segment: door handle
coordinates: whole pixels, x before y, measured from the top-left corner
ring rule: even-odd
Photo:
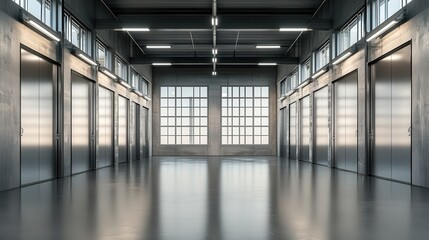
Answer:
[[[24,130],[21,126],[20,133],[20,135],[23,136],[24,134]]]
[[[408,136],[411,136],[412,132],[412,128],[411,125],[408,129]]]

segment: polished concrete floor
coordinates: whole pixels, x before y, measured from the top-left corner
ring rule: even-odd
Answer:
[[[216,158],[155,157],[150,160],[101,169],[67,178],[0,193],[0,239],[101,239],[196,240],[250,240],[293,239],[305,240],[360,239],[429,239],[429,190],[379,179],[359,176],[355,174],[293,161],[282,160],[272,157],[228,157]]]

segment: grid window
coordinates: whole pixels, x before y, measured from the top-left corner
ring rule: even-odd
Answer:
[[[373,3],[373,9],[375,9],[375,11],[373,11],[373,24],[375,28],[397,12],[402,8],[412,1],[413,0],[374,0]]]
[[[142,79],[141,86],[141,91],[144,95],[148,96],[148,82],[144,79]]]
[[[160,109],[161,129],[161,139],[160,143],[163,145],[206,145],[208,141],[208,108],[207,87],[191,87],[184,86],[180,87],[161,87]]]
[[[96,57],[98,62],[100,65],[100,66],[110,69],[110,57],[109,52],[105,45],[98,41],[96,42],[97,48]]]
[[[330,42],[328,42],[319,49],[316,53],[316,71],[320,69],[328,64],[330,60]]]
[[[296,70],[291,74],[290,79],[291,85],[291,89],[289,90],[291,90],[295,89],[298,85],[298,80],[299,76],[298,75],[298,71]]]
[[[131,72],[131,86],[135,89],[140,90],[140,84],[141,80],[140,75],[139,76],[136,72],[132,71]]]
[[[303,82],[310,78],[311,72],[311,62],[309,58],[308,60],[307,60],[302,64],[301,71],[301,82]]]
[[[344,27],[341,30],[337,35],[337,55],[341,54],[343,52],[352,46],[362,38],[364,34],[364,30],[363,13],[360,13],[354,18]]]
[[[222,144],[225,145],[252,145],[269,144],[269,87],[261,86],[248,86],[244,87],[232,86],[222,87],[222,111],[221,128]]]
[[[282,80],[280,84],[280,92],[281,96],[284,96],[286,93],[286,80]]]
[[[128,74],[127,67],[123,61],[117,56],[115,58],[115,74],[121,78],[122,79],[126,81],[128,80]]]
[[[35,17],[40,20],[48,26],[52,28],[52,1],[50,0],[14,0],[12,1],[16,3],[19,5]]]
[[[64,16],[64,26],[65,36],[67,40],[84,52],[88,54],[89,53],[88,42],[88,31],[79,23],[75,20],[67,13],[65,13]]]

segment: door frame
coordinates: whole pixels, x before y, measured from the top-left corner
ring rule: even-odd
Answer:
[[[70,83],[70,130],[71,128],[70,135],[70,174],[73,175],[82,173],[90,171],[96,169],[96,146],[97,141],[96,126],[96,107],[97,102],[96,97],[96,81],[87,77],[72,69],[71,68]],[[89,102],[90,107],[89,111],[90,119],[89,118],[90,124],[89,142],[90,160],[90,167],[88,170],[74,173],[73,170],[73,144],[72,140],[73,136],[72,132],[73,130],[73,111],[72,107],[73,101],[73,89],[72,91],[73,77],[76,76],[88,81],[90,84],[90,94],[89,98],[90,104]]]
[[[359,90],[358,86],[359,80],[358,70],[356,67],[356,69],[332,81],[332,86],[333,84],[332,91],[332,149],[333,153],[331,158],[332,160],[332,164],[333,168],[350,172],[357,173],[358,171],[359,160],[358,141],[359,135],[358,131],[359,123],[359,99]],[[356,97],[357,105],[356,114],[357,112],[356,121],[357,125],[356,132],[357,130],[356,143],[356,172],[341,168],[339,168],[335,165],[337,164],[335,156],[336,156],[336,127],[337,129],[336,116],[337,108],[335,98],[336,100],[336,92],[335,88],[336,84],[345,78],[351,76],[349,75],[356,74],[357,77],[356,82]]]
[[[412,130],[413,116],[412,112],[413,100],[413,83],[412,64],[413,60],[412,41],[410,40],[387,52],[370,61],[367,63],[368,67],[369,75],[369,105],[370,111],[368,111],[369,115],[369,120],[368,135],[369,145],[368,153],[369,151],[368,173],[369,175],[377,178],[384,179],[391,181],[412,185],[413,179],[413,172],[412,165],[413,161],[412,154]],[[386,57],[406,47],[410,47],[410,82],[411,88],[410,99],[411,97],[410,106],[411,111],[410,118],[411,131],[410,142],[410,182],[402,181],[391,178],[387,178],[378,176],[373,174],[372,165],[374,161],[375,147],[375,92],[375,79],[373,79],[372,68],[373,65]]]
[[[59,149],[61,143],[59,125],[60,121],[59,117],[60,107],[61,107],[59,103],[61,102],[59,95],[60,89],[59,78],[60,80],[60,64],[52,59],[20,43],[19,64],[19,106],[20,106],[19,113],[19,129],[20,134],[19,139],[19,183],[21,187],[36,184],[43,182],[50,181],[59,177],[61,162],[62,158]],[[52,135],[53,145],[54,168],[55,170],[53,178],[35,182],[26,184],[22,184],[22,145],[21,141],[22,135],[21,136],[22,122],[22,71],[23,73],[22,64],[22,50],[26,51],[52,64],[53,69],[52,84],[53,97],[52,98],[53,110],[52,115],[53,113],[53,137]]]

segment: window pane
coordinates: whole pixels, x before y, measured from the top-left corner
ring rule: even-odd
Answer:
[[[175,87],[171,86],[169,87],[161,87],[161,96],[160,100],[161,104],[161,116],[165,115],[169,116],[167,124],[169,127],[167,132],[168,136],[168,143],[163,144],[174,144],[178,145],[183,144],[192,145],[203,144],[207,144],[207,116],[208,114],[207,107],[200,107],[200,105],[207,105],[207,97],[202,97],[208,95],[203,92],[207,92],[207,87]],[[165,132],[165,129],[160,130]]]
[[[269,109],[269,87],[263,86],[252,87],[251,85],[247,87],[222,87],[223,91],[222,96],[222,129],[221,133],[222,137],[222,144],[226,145],[229,144],[262,144],[261,138],[258,142],[252,139],[257,132],[255,128],[259,128],[259,135],[261,135],[261,127],[256,127],[261,125],[264,120],[268,119]],[[261,116],[264,115],[264,117],[253,117],[256,116]],[[268,129],[268,125],[264,127]],[[265,140],[263,144],[267,144]]]

